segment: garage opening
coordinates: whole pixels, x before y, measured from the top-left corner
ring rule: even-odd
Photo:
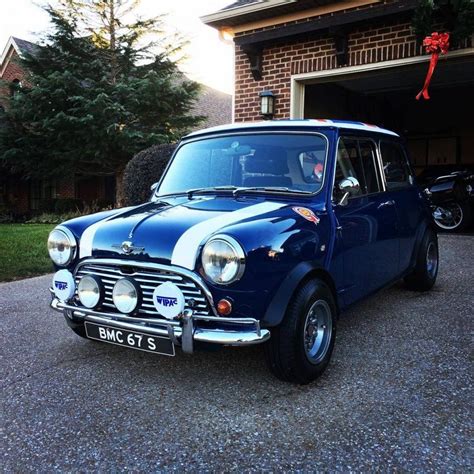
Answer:
[[[416,95],[422,87],[428,66],[427,62],[341,76],[327,77],[305,83],[304,100],[304,118],[346,119],[371,123],[394,130],[406,137],[415,167],[420,170],[428,166],[447,164],[474,164],[474,56],[454,58],[439,62],[429,89],[431,100],[415,100]]]

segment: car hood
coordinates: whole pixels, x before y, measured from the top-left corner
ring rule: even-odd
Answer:
[[[177,197],[126,209],[99,221],[85,229],[80,239],[79,254],[81,259],[89,256],[154,261],[158,263],[177,265],[193,270],[198,255],[202,246],[211,235],[221,233],[233,234],[239,239],[232,230],[238,227],[242,236],[242,228],[246,227],[253,233],[260,228],[269,226],[269,222],[280,221],[285,212],[291,213],[293,220],[296,215],[287,201],[270,200],[252,196],[235,198],[220,196],[200,196],[190,199],[183,197]],[[262,227],[255,224],[260,221],[266,224]]]

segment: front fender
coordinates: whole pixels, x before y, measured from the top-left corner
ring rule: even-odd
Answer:
[[[339,312],[339,302],[337,296],[336,288],[333,280],[330,274],[316,263],[305,261],[296,266],[284,279],[275,293],[269,305],[262,320],[262,327],[273,327],[279,325],[282,321],[285,315],[287,307],[291,300],[295,292],[302,284],[310,279],[320,279],[326,283],[332,292]]]

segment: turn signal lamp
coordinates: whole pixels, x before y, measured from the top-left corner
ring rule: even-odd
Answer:
[[[217,306],[217,310],[220,315],[224,316],[228,316],[232,311],[232,304],[229,300],[225,299],[221,299],[218,303]]]

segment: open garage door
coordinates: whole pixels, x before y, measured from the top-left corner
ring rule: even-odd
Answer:
[[[414,99],[423,84],[428,66],[427,62],[379,69],[375,68],[369,71],[344,75],[339,70],[333,77],[305,78],[304,87],[304,117],[355,120],[379,125],[396,131],[407,138],[415,166],[421,168],[430,165],[462,163],[474,163],[474,55],[455,58],[450,58],[439,62],[429,90],[432,100]]]

